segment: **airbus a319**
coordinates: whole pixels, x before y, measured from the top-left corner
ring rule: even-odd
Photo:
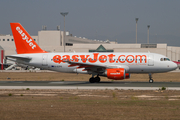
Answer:
[[[159,54],[153,53],[131,52],[117,52],[109,53],[111,52],[103,53],[105,52],[97,53],[98,52],[92,53],[85,52],[75,53],[66,53],[62,52],[58,53],[50,53],[43,50],[37,44],[23,27],[18,23],[10,23],[15,43],[16,47],[17,54],[13,55],[7,56],[8,59],[18,63],[45,69],[55,71],[71,73],[81,73],[90,74],[93,76],[89,79],[89,83],[100,82],[100,75],[114,80],[121,80],[130,78],[130,73],[145,73],[149,74],[149,82],[153,84],[152,73],[158,73],[171,71],[177,69],[177,64],[171,61],[166,56]]]

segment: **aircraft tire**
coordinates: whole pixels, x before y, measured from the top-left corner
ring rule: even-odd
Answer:
[[[89,80],[90,83],[95,83],[96,81],[97,80],[93,77],[92,76]]]
[[[100,77],[95,77],[96,84],[97,83],[101,82],[100,81]]]
[[[153,83],[154,82],[152,78],[151,80],[150,78],[149,83]]]

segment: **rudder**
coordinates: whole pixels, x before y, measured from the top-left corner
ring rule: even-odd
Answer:
[[[16,47],[17,54],[35,53],[47,53],[47,52],[41,49],[38,45],[32,38],[28,33],[23,27],[20,23],[10,23],[14,39]]]

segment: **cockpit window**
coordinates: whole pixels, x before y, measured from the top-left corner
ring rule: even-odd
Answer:
[[[170,59],[168,58],[161,58],[160,61],[170,61]]]
[[[164,61],[170,61],[170,59],[168,58],[164,58]]]

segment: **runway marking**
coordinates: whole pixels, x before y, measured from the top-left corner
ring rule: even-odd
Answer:
[[[49,84],[64,84],[66,82],[49,82]]]

